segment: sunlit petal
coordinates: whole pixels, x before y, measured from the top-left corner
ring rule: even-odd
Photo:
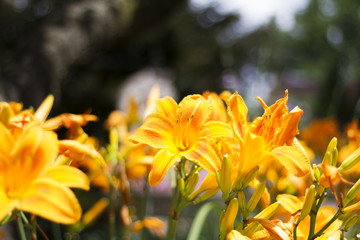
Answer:
[[[29,212],[42,217],[51,221],[63,224],[72,224],[76,222],[80,219],[82,211],[80,205],[73,192],[67,187],[53,180],[49,179],[43,179],[37,181],[33,184],[32,188],[28,190],[31,195],[27,198],[20,201],[19,205],[19,209],[25,211]]]
[[[232,121],[233,129],[235,133],[235,135],[239,138],[243,138],[245,134],[245,131],[247,123],[247,114],[248,110],[243,99],[242,98],[236,91],[228,100],[227,104],[228,106],[228,113]]]
[[[182,153],[180,153],[188,159],[194,162],[202,167],[206,170],[212,173],[216,173],[216,170],[221,169],[221,164],[222,158],[219,151],[214,143],[211,142],[207,139],[204,138],[200,140],[199,141],[196,147],[196,148],[191,151]]]
[[[173,129],[174,127],[171,121],[167,118],[157,113],[151,113],[145,120],[142,126],[135,131],[135,132],[128,138],[134,142],[147,144],[153,147],[158,148],[169,148],[173,147]]]
[[[167,150],[160,150],[154,157],[152,165],[152,168],[149,174],[149,184],[153,186],[155,186],[159,184],[162,180],[166,174],[169,169],[173,166],[175,162],[181,158],[181,156],[177,154],[174,155]]]
[[[38,108],[34,114],[36,118],[37,118],[42,122],[44,122],[46,119],[53,105],[54,99],[53,95],[49,95],[41,104]]]
[[[296,176],[301,177],[306,175],[310,173],[310,161],[307,155],[302,151],[297,148],[295,148],[291,146],[284,146],[273,149],[272,151],[271,151],[288,171],[292,174]]]
[[[61,183],[68,187],[84,189],[85,190],[89,190],[89,180],[87,176],[83,172],[76,168],[70,166],[62,165],[57,165],[59,166],[54,166],[49,169],[42,177],[47,178],[49,178]]]

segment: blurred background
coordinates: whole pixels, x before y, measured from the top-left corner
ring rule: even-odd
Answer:
[[[129,96],[133,96],[141,103],[154,83],[161,84],[161,95],[172,95],[179,100],[187,94],[200,93],[206,90],[219,92],[225,89],[239,92],[245,99],[250,108],[262,109],[254,97],[258,95],[270,103],[283,96],[285,89],[289,89],[290,107],[298,105],[305,110],[302,124],[306,124],[310,119],[333,115],[342,123],[350,122],[354,115],[359,115],[360,68],[360,2],[355,0],[350,1],[332,0],[298,0],[294,1],[276,0],[237,1],[183,0],[103,0],[0,0],[0,94],[3,99],[24,102],[25,106],[37,106],[50,93],[55,95],[55,104],[52,115],[62,112],[82,113],[91,109],[92,113],[100,117],[99,127],[94,129],[96,135],[103,135],[101,123],[113,109],[124,107]],[[254,109],[251,114],[259,114]]]
[[[64,112],[79,113],[90,111],[101,119],[98,123],[91,123],[87,131],[91,135],[106,139],[107,134],[102,124],[112,110],[119,109],[126,110],[129,98],[134,98],[139,104],[144,103],[153,84],[160,84],[161,96],[170,95],[179,101],[186,95],[203,92],[207,90],[219,93],[224,90],[237,91],[243,96],[252,116],[262,113],[261,105],[253,97],[260,96],[269,104],[282,97],[287,88],[289,92],[289,109],[297,105],[305,111],[300,125],[305,126],[313,119],[334,116],[342,126],[360,115],[360,1],[354,0],[343,1],[339,0],[256,0],[250,1],[207,0],[0,0],[0,98],[7,101],[22,101],[25,107],[37,107],[48,94],[55,95],[55,104],[51,116]],[[204,239],[210,239],[218,234],[216,227],[211,227]],[[193,209],[189,209],[182,214],[190,220],[193,216]],[[183,222],[184,234],[189,223]],[[168,208],[165,203],[163,212],[165,216]]]

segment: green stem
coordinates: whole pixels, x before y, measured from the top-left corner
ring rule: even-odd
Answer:
[[[19,213],[17,217],[17,227],[19,235],[21,240],[26,240],[26,236],[23,222],[22,221],[21,215],[19,211]]]
[[[175,240],[176,238],[176,232],[178,221],[178,219],[176,219],[170,218],[169,220],[169,224],[168,233],[167,240]]]
[[[312,209],[310,213],[310,228],[308,238],[309,240],[312,239],[313,235],[314,235],[316,220],[317,212],[316,207],[317,209],[316,204],[316,202],[314,201]]]
[[[323,234],[324,231],[336,220],[337,220],[341,213],[341,212],[339,209],[336,213],[328,223],[316,233],[313,235],[311,239],[315,239]]]
[[[294,226],[293,235],[293,240],[297,240],[297,229],[298,225],[297,224]]]

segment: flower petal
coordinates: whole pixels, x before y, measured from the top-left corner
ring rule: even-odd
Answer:
[[[165,97],[155,101],[157,109],[156,112],[169,118],[172,119],[175,117],[178,106],[174,99],[168,96]]]
[[[53,95],[49,95],[41,104],[38,108],[34,114],[36,118],[37,118],[42,122],[44,122],[46,119],[53,105],[54,100],[54,96]]]
[[[228,113],[232,121],[233,131],[234,129],[235,135],[239,138],[243,138],[245,134],[245,130],[247,122],[247,116],[248,110],[246,105],[244,101],[240,95],[236,92],[228,99],[227,106],[228,104]]]
[[[225,123],[217,121],[210,121],[206,123],[205,123],[204,127],[201,132],[201,136],[214,137],[232,137],[233,135],[233,131],[229,125]]]
[[[89,145],[83,144],[75,140],[62,140],[60,141],[59,142],[59,149],[60,153],[61,153],[73,160],[77,161],[81,161],[85,159],[87,157],[89,157],[97,161],[97,163],[104,167],[108,167],[107,166],[102,156],[94,147]]]
[[[55,222],[63,224],[72,224],[76,222],[80,219],[82,211],[80,205],[73,192],[69,188],[65,186],[60,183],[50,179],[42,179],[35,182],[31,188],[28,193],[30,196],[20,201],[19,205],[19,209],[24,211],[29,212],[49,220]]]
[[[168,170],[172,167],[175,162],[181,158],[181,156],[177,154],[174,155],[167,150],[160,150],[154,157],[152,165],[152,168],[149,174],[149,184],[153,186],[155,186],[159,184],[162,180],[166,174]]]
[[[16,204],[14,201],[8,201],[1,199],[0,200],[0,223],[5,217],[9,216],[14,209]]]
[[[202,167],[211,173],[215,174],[216,171],[221,169],[221,164],[222,158],[219,151],[214,143],[205,138],[201,138],[198,142],[197,146],[192,151],[180,153],[189,160],[194,162]]]
[[[77,168],[65,165],[59,165],[51,167],[48,171],[47,169],[46,173],[41,177],[49,178],[61,183],[68,187],[77,188],[85,190],[89,190],[89,180],[87,176],[83,172],[78,169]]]
[[[172,123],[169,119],[158,113],[151,113],[145,120],[142,126],[135,131],[129,138],[132,141],[138,143],[143,143],[151,146],[157,148],[171,148],[173,145],[173,129],[174,127]]]
[[[306,175],[310,173],[311,169],[310,165],[310,161],[306,153],[297,148],[290,146],[284,146],[273,149],[271,152],[282,164],[290,173],[298,177],[301,177]]]

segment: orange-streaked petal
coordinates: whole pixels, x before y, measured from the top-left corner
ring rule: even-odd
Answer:
[[[160,150],[154,157],[152,165],[152,168],[149,174],[149,184],[153,186],[155,186],[159,184],[162,180],[166,174],[169,169],[173,166],[175,162],[181,158],[181,156],[177,154],[174,155],[167,150]]]
[[[201,138],[198,143],[196,147],[192,151],[188,152],[186,152],[180,153],[189,160],[194,162],[202,167],[206,170],[214,174],[217,170],[221,169],[221,163],[222,159],[221,155],[219,151],[214,143],[205,138]]]
[[[35,214],[51,221],[63,224],[71,224],[75,223],[80,219],[82,211],[79,203],[76,197],[72,191],[67,187],[53,180],[49,179],[42,179],[35,182],[32,187],[29,191],[30,196],[19,201],[18,209]]]
[[[310,173],[311,169],[310,165],[310,161],[306,153],[297,148],[290,146],[281,146],[283,147],[278,147],[272,150],[271,152],[282,164],[290,173],[298,177],[301,177],[306,175]]]
[[[246,105],[244,101],[240,95],[236,92],[228,99],[227,105],[228,103],[228,113],[232,121],[233,131],[234,129],[235,134],[237,137],[242,139],[244,137],[247,123],[247,116],[248,110]]]
[[[129,138],[133,142],[146,144],[156,148],[173,148],[173,130],[174,126],[170,120],[162,115],[158,113],[151,113],[145,120],[142,126],[135,131]]]
[[[188,134],[192,135],[200,130],[208,119],[210,111],[209,106],[209,102],[205,98],[200,95],[189,95],[182,100],[179,104],[180,110],[180,129],[186,129],[189,125]]]
[[[168,118],[172,119],[175,117],[178,106],[174,99],[168,96],[165,97],[155,101],[157,108],[156,112],[167,117]]]
[[[214,137],[232,137],[233,135],[233,131],[229,125],[225,123],[217,121],[210,121],[206,123],[205,123],[204,127],[201,131],[201,136]]]
[[[61,183],[68,187],[75,188],[77,188],[85,190],[89,190],[89,180],[87,176],[83,172],[78,169],[77,168],[65,165],[57,165],[59,166],[54,166],[52,167],[48,170],[46,172],[42,177],[49,178]]]
[[[45,121],[53,105],[54,100],[54,96],[52,95],[48,95],[44,101],[43,101],[34,114],[36,118],[43,122]]]
[[[284,121],[283,119],[283,124],[285,128],[281,131],[281,133],[278,137],[277,144],[278,146],[285,145],[291,145],[292,142],[294,138],[299,132],[298,127],[297,127],[303,112],[299,107],[295,107],[290,113],[286,115]]]

